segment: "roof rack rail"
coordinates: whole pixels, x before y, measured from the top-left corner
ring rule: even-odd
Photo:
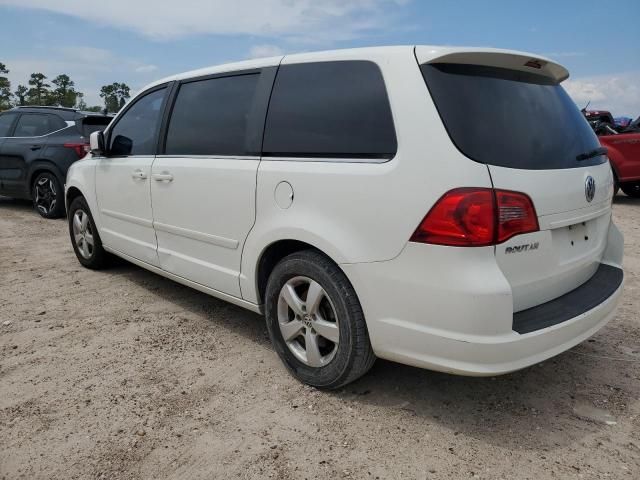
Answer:
[[[17,106],[13,108],[20,109],[36,108],[39,109],[50,109],[68,111],[75,112],[79,110],[75,108],[56,106],[49,106],[29,105],[26,105],[22,106]]]

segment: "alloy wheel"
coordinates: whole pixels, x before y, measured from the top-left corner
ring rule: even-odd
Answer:
[[[42,176],[36,181],[34,190],[35,198],[35,204],[38,210],[45,215],[50,215],[55,209],[57,205],[57,192],[55,182],[50,178],[46,176]]]
[[[297,276],[287,281],[281,289],[278,300],[278,321],[281,334],[288,348],[300,362],[311,367],[321,367],[327,365],[335,356],[339,341],[339,325],[336,311],[328,295],[319,283],[307,277]]]
[[[81,209],[79,209],[74,213],[73,220],[73,236],[78,250],[84,259],[88,259],[92,256],[94,249],[94,239],[91,224],[87,213]]]

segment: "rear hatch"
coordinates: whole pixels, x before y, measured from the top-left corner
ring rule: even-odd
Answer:
[[[461,153],[470,159],[487,165],[494,188],[526,193],[534,203],[540,228],[539,232],[516,236],[494,248],[499,266],[512,287],[514,311],[520,311],[554,299],[582,285],[596,272],[605,249],[611,216],[612,174],[607,158],[602,152],[597,138],[580,112],[559,83],[569,75],[562,67],[547,60],[513,53],[479,52],[453,53],[423,61],[418,48],[416,54],[428,88],[451,139]]]

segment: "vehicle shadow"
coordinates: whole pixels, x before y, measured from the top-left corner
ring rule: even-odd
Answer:
[[[621,193],[620,193],[613,198],[613,203],[616,204],[626,205],[635,204],[640,204],[640,199],[638,198],[633,198]]]
[[[208,321],[222,327],[251,340],[265,348],[270,348],[270,342],[267,336],[266,328],[263,317],[255,313],[180,284],[130,263],[118,257],[113,257],[112,264],[108,269],[101,271],[101,274],[113,276],[124,277],[143,288],[152,292],[155,297],[174,304],[179,310],[206,317]]]
[[[576,352],[584,347],[579,346],[543,363],[518,372],[498,377],[482,378],[465,377],[424,370],[379,359],[369,373],[356,382],[337,391],[322,392],[338,399],[383,411],[385,415],[412,416],[427,433],[430,428],[443,428],[451,432],[452,438],[460,434],[506,448],[526,448],[544,451],[568,445],[608,427],[605,423],[583,418],[574,411],[576,405],[591,403],[594,397],[602,397],[603,390],[610,390],[611,385],[625,384],[624,376],[629,379],[631,364],[618,368],[603,369],[603,360],[582,356]],[[271,348],[262,316],[181,285],[123,261],[118,261],[106,274],[126,277],[133,282],[154,292],[157,297],[174,304],[182,310],[206,317],[209,322],[248,339],[265,349]],[[592,340],[589,346],[596,350],[607,348],[603,340]],[[283,367],[281,375],[288,375]]]
[[[339,398],[384,409],[391,415],[409,415],[425,425],[434,424],[449,431],[455,436],[462,433],[466,436],[501,447],[543,450],[569,445],[586,436],[608,427],[603,422],[599,424],[590,419],[581,418],[575,411],[576,405],[591,404],[591,397],[598,393],[603,382],[597,373],[603,366],[593,362],[585,363],[582,358],[569,351],[540,365],[499,377],[465,377],[419,369],[378,359],[370,373],[338,394]],[[609,370],[611,376],[607,383],[615,385],[618,372]]]
[[[33,210],[37,214],[34,209],[33,204],[30,200],[16,199],[8,197],[0,196],[0,209],[4,210],[23,211]]]

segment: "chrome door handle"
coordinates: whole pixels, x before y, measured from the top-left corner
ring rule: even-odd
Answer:
[[[132,178],[137,179],[145,179],[147,178],[147,174],[142,170],[138,169],[133,172],[132,173]]]
[[[160,174],[152,174],[152,178],[157,181],[161,182],[165,181],[169,182],[173,181],[173,175],[167,172],[164,172]]]

